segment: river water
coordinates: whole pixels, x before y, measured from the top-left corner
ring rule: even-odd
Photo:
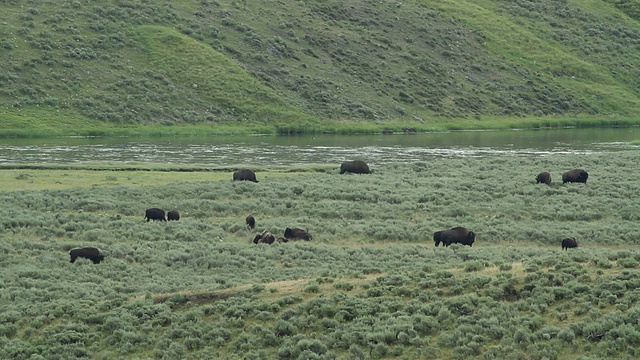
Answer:
[[[223,166],[240,164],[271,165],[291,165],[337,163],[352,159],[363,159],[372,164],[378,164],[399,161],[408,162],[425,160],[431,157],[488,156],[506,156],[517,155],[546,156],[565,153],[581,153],[585,154],[635,149],[640,150],[640,146],[630,143],[640,140],[640,128],[630,128],[529,130],[499,131],[474,131],[400,135],[324,135],[302,136],[225,136],[150,138],[128,137],[107,138],[95,137],[72,137],[41,139],[0,139],[0,164],[77,164],[81,163],[192,164]]]

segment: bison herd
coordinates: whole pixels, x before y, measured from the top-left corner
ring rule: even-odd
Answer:
[[[144,219],[148,222],[152,220],[157,221],[176,221],[180,219],[180,213],[176,210],[172,210],[167,213],[167,217],[165,219],[165,211],[159,208],[150,208],[145,211],[145,215]]]
[[[342,163],[340,167],[340,174],[348,173],[359,174],[368,174],[372,173],[367,163],[361,160],[354,160],[352,161],[347,161]],[[233,181],[249,181],[257,183],[259,182],[254,171],[250,169],[239,169],[233,172],[232,177]]]
[[[582,183],[586,184],[589,174],[583,169],[573,169],[562,174],[562,178],[563,184],[570,182]],[[548,172],[543,172],[538,174],[535,179],[537,183],[542,183],[550,185],[551,181],[551,174]]]
[[[464,227],[460,226],[434,232],[433,237],[436,248],[442,243],[444,247],[457,243],[463,245],[472,246],[475,241],[475,233]],[[285,243],[289,241],[302,240],[309,241],[313,239],[312,235],[304,229],[286,227],[282,237],[276,237],[270,230],[265,230],[256,234],[253,239],[253,244],[271,244],[275,242],[281,242]],[[94,247],[85,247],[69,250],[70,262],[74,263],[78,257],[87,259],[98,265],[105,257],[100,250]],[[145,211],[144,219],[148,221],[178,221],[180,217],[178,210],[172,210],[165,214],[165,210],[158,208],[150,208]],[[359,174],[371,174],[372,172],[367,164],[360,160],[342,162],[340,169],[340,174],[348,173]],[[562,174],[563,184],[568,182],[587,183],[588,173],[583,169],[573,169]],[[258,183],[255,172],[249,169],[240,169],[233,172],[233,181],[249,181]],[[562,250],[579,247],[575,237],[568,237],[561,240]],[[551,184],[551,174],[545,171],[538,174],[535,178],[536,183]],[[245,218],[245,223],[248,229],[253,230],[257,224],[254,216],[250,215]]]

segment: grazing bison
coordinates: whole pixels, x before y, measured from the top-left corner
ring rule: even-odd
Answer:
[[[313,239],[312,235],[308,232],[305,230],[298,228],[288,228],[288,226],[285,230],[284,234],[284,238],[290,240],[297,240],[301,239],[306,240],[308,241]]]
[[[85,258],[91,260],[94,264],[98,264],[104,260],[105,256],[101,253],[99,249],[92,247],[87,247],[83,248],[76,248],[69,251],[70,258],[70,262],[73,264],[78,257]]]
[[[340,174],[344,174],[346,172],[354,173],[359,174],[370,174],[371,172],[368,165],[364,161],[358,160],[348,161],[341,164],[340,170]]]
[[[252,215],[248,215],[245,220],[246,224],[249,229],[254,229],[255,227],[255,219]]]
[[[256,178],[255,172],[253,170],[245,169],[241,169],[236,171],[233,173],[233,181],[251,181],[257,183],[258,181]]]
[[[254,245],[255,244],[262,243],[271,244],[276,240],[274,235],[269,231],[265,230],[261,233],[257,233],[253,240]]]
[[[576,169],[565,172],[562,176],[563,184],[569,182],[587,183],[588,176],[589,176],[587,172],[585,170],[581,169]]]
[[[148,223],[150,220],[154,220],[154,221],[158,220],[162,221],[166,221],[165,217],[165,213],[164,210],[157,208],[151,208],[146,210],[145,215],[145,219],[146,219]]]
[[[578,246],[577,239],[576,241],[575,237],[570,237],[562,239],[562,250],[566,250],[569,248],[577,248]]]
[[[453,243],[459,243],[463,245],[467,245],[471,247],[475,240],[475,233],[471,231],[464,227],[455,227],[448,230],[443,231],[440,235],[440,239],[444,246],[448,246]]]
[[[172,210],[167,213],[167,220],[172,221],[172,220],[177,221],[180,219],[180,215],[178,211],[176,210]]]
[[[438,247],[441,242],[442,241],[441,236],[444,231],[444,230],[442,231],[438,231],[434,232],[433,237],[435,244],[436,247]]]
[[[539,174],[538,174],[535,179],[536,179],[536,183],[543,183],[549,185],[551,182],[551,174],[548,172],[543,172]]]

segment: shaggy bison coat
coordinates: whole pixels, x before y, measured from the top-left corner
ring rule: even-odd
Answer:
[[[539,174],[538,174],[535,179],[536,179],[536,183],[543,183],[549,185],[551,182],[551,174],[548,172],[543,172]]]
[[[348,161],[341,164],[340,170],[340,174],[347,172],[358,174],[370,174],[371,172],[368,165],[364,161],[358,160]]]
[[[178,211],[176,210],[172,210],[167,213],[167,220],[172,221],[177,221],[180,219],[180,215]]]
[[[578,246],[577,239],[576,241],[575,237],[570,237],[562,239],[562,250],[566,250],[569,248],[577,248]]]
[[[285,230],[284,234],[284,238],[290,240],[297,240],[301,239],[306,240],[308,241],[313,239],[312,235],[308,232],[306,230],[298,228],[288,228],[288,226]]]
[[[589,176],[587,172],[585,170],[581,169],[576,169],[565,172],[562,176],[563,184],[569,182],[587,183],[588,176]]]
[[[255,227],[255,219],[252,215],[248,215],[245,220],[246,224],[249,229],[254,229]]]
[[[146,219],[148,223],[150,220],[154,220],[154,221],[158,220],[162,221],[166,221],[165,217],[165,213],[164,210],[157,208],[151,208],[146,210],[145,215],[145,219]]]
[[[436,247],[438,247],[441,242],[442,241],[441,236],[444,231],[444,230],[442,231],[438,231],[434,232],[433,237],[435,244]]]
[[[262,243],[271,244],[276,240],[274,235],[269,231],[265,230],[261,233],[257,233],[253,240],[253,243],[256,244]]]
[[[241,169],[236,171],[233,173],[233,181],[251,181],[257,183],[258,181],[256,178],[255,172],[253,170],[245,169]]]
[[[99,249],[92,247],[86,247],[84,248],[79,248],[73,249],[69,251],[70,258],[70,262],[73,264],[78,257],[85,258],[92,261],[94,264],[98,264],[103,261],[105,256],[101,253]]]
[[[467,245],[471,247],[475,240],[475,233],[471,231],[464,227],[455,227],[448,230],[443,231],[440,235],[440,239],[444,246],[448,246],[453,243],[458,243],[463,245]]]

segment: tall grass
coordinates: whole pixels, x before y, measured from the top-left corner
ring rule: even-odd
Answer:
[[[216,173],[130,172],[123,175],[101,174],[103,182],[79,168],[51,172],[51,185],[30,189],[30,181],[49,173],[43,170],[2,170],[4,188],[0,196],[0,307],[0,347],[8,358],[260,358],[493,358],[636,357],[638,341],[640,258],[634,249],[638,240],[637,172],[627,165],[637,157],[633,150],[611,153],[559,154],[549,157],[509,156],[498,158],[431,158],[417,163],[373,166],[374,175],[339,175],[337,166],[325,172],[261,169],[259,183],[231,182],[231,173]],[[474,246],[434,247],[432,232],[462,224],[478,234]],[[285,227],[304,227],[314,236],[314,240],[256,245],[251,242],[256,231],[267,229],[282,237]],[[80,246],[98,246],[108,257],[99,266],[82,259],[70,264],[67,250]],[[179,222],[144,222],[145,208],[179,209],[182,216]],[[588,184],[561,184],[560,173],[579,166],[590,172]],[[559,241],[566,236],[576,236],[580,247],[562,252]],[[539,171],[551,171],[552,185],[535,184],[534,177]],[[243,221],[249,213],[257,218],[257,229],[248,231]],[[79,181],[58,188],[65,171]]]

